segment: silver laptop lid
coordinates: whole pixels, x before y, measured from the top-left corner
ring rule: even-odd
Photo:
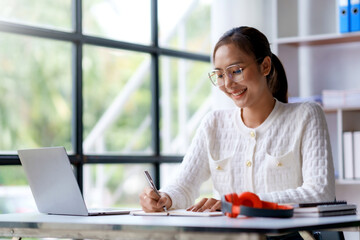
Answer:
[[[26,175],[39,212],[49,214],[76,215],[88,215],[87,209],[74,174],[71,165],[64,147],[51,147],[47,148],[29,149],[22,150],[18,150],[19,157]]]

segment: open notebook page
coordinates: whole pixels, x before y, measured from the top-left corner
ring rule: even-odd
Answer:
[[[166,212],[149,212],[149,213],[142,211],[133,211],[129,214],[136,216],[186,216],[203,217],[222,216],[223,216],[222,212],[217,211],[215,212],[197,212],[187,211],[184,209],[177,209],[175,210],[170,210]]]

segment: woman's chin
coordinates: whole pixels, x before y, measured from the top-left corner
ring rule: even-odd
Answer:
[[[233,96],[231,97],[236,106],[240,107],[241,108],[247,107],[246,106],[246,100],[245,96],[237,97],[239,96],[235,97]]]

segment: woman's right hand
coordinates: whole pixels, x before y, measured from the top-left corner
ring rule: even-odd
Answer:
[[[139,196],[140,203],[142,208],[145,212],[159,212],[164,211],[164,205],[168,210],[172,205],[172,201],[171,199],[166,193],[160,192],[160,198],[153,189],[147,186]]]

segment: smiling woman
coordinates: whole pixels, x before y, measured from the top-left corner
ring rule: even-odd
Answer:
[[[214,70],[209,75],[211,81],[234,102],[237,108],[226,110],[214,110],[204,118],[172,182],[160,189],[161,198],[146,187],[140,195],[140,203],[145,211],[161,211],[164,205],[168,208],[187,208],[192,211],[221,210],[220,197],[230,193],[252,192],[257,194],[261,200],[279,203],[290,203],[324,201],[331,201],[335,199],[334,172],[328,131],[324,114],[320,106],[315,103],[287,103],[287,79],[282,64],[275,55],[271,53],[268,40],[260,31],[251,27],[239,27],[230,30],[223,35],[215,46],[213,56]],[[212,178],[214,194],[211,198],[205,198],[195,203],[201,184],[209,178]],[[143,200],[146,195],[147,202]]]

